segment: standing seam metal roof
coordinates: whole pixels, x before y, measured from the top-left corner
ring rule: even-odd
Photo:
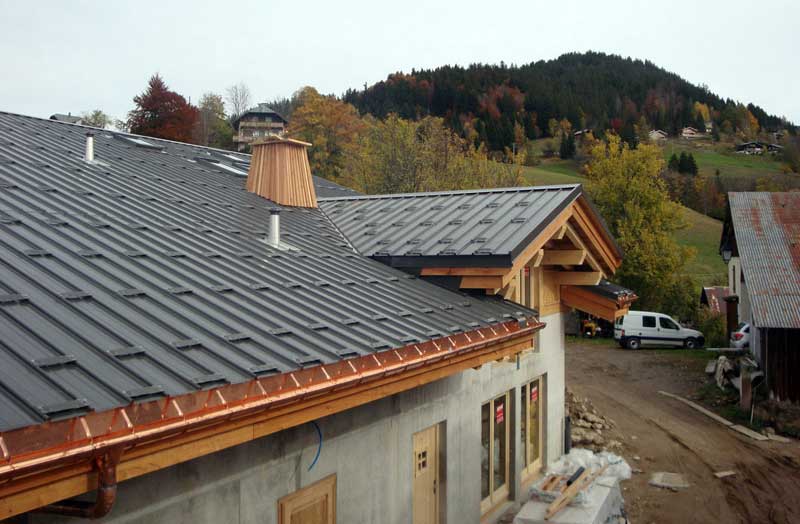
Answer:
[[[800,193],[783,193],[749,192],[749,193],[729,193],[731,216],[738,250],[751,305],[754,324],[758,327],[785,328],[800,328]]]
[[[358,251],[365,256],[380,257],[449,257],[472,256],[502,257],[509,263],[554,217],[578,198],[582,191],[581,185],[550,186],[366,196],[320,199],[320,206]]]
[[[105,131],[95,130],[95,164],[83,162],[86,127],[0,112],[0,394],[0,431],[125,405],[132,401],[175,395],[397,347],[534,313],[518,305],[451,292],[357,254],[319,209],[282,208],[282,239],[297,250],[282,252],[265,243],[270,209],[278,206],[243,189],[249,156],[172,142]]]

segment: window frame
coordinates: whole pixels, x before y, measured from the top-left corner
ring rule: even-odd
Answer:
[[[489,495],[480,501],[480,512],[482,516],[489,512],[498,505],[508,500],[509,494],[511,449],[510,448],[510,434],[512,429],[510,416],[511,398],[512,390],[500,394],[481,404],[481,411],[488,403],[490,416],[489,433],[488,473],[489,479]],[[496,402],[502,398],[504,402],[505,436],[504,442],[505,446],[505,483],[498,487],[494,487],[494,453]],[[480,484],[483,485],[483,477]],[[482,468],[480,474],[483,474]]]
[[[658,324],[661,329],[666,329],[678,331],[680,330],[679,326],[671,319],[667,317],[659,317],[659,324]],[[670,325],[666,325],[664,324],[672,324]]]
[[[523,483],[530,480],[542,470],[544,446],[544,431],[543,427],[545,398],[545,376],[541,375],[527,382],[521,386],[521,400],[522,398],[520,423],[522,464],[521,477]],[[531,406],[530,397],[531,387],[535,385],[538,387],[538,409],[537,413],[538,447],[538,456],[535,460],[531,460],[531,449],[528,444],[527,433],[530,427],[530,414]],[[523,434],[523,423],[525,429]]]

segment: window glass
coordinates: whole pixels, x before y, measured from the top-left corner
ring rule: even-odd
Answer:
[[[742,331],[745,333],[750,333],[750,327],[748,326]]]
[[[494,482],[493,487],[495,491],[506,483],[506,454],[507,452],[506,445],[507,412],[506,399],[505,395],[496,399],[494,403],[494,445],[493,470]]]
[[[484,499],[490,495],[489,456],[490,451],[490,421],[491,403],[485,403],[481,409],[481,472],[481,498]]]
[[[617,326],[618,325],[623,325],[623,322],[624,316],[622,317],[618,317],[615,322]]]
[[[664,317],[659,317],[660,324],[661,328],[676,330],[680,329],[679,328],[671,319]]]
[[[540,447],[539,442],[539,428],[540,420],[539,416],[541,392],[540,389],[540,380],[538,379],[529,384],[529,392],[530,408],[528,414],[529,423],[528,424],[529,432],[528,430],[529,438],[528,443],[530,451],[529,464],[539,459],[539,451]]]
[[[528,387],[524,385],[521,389],[521,415],[522,413],[520,424],[522,448],[521,451],[523,459],[523,462],[526,462],[527,452],[527,441],[526,434],[528,405],[527,398],[528,400]]]
[[[643,327],[648,328],[652,328],[656,327],[656,320],[654,316],[643,316],[642,319],[642,323]]]

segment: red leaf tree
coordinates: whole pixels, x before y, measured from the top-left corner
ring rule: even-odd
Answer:
[[[133,99],[137,107],[129,112],[127,123],[131,133],[183,142],[193,142],[193,128],[199,117],[199,112],[197,108],[189,103],[182,95],[170,90],[161,77],[157,73],[150,78],[147,89]]]

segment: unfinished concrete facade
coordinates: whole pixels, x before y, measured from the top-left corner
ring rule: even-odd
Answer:
[[[557,459],[563,452],[564,400],[564,355],[562,313],[541,318],[548,324],[539,334],[539,347],[520,355],[519,361],[495,362],[316,421],[323,435],[319,457],[309,471],[320,444],[316,429],[309,423],[120,484],[114,511],[99,523],[149,524],[155,522],[265,524],[277,523],[277,500],[334,473],[336,477],[338,523],[407,523],[412,521],[412,435],[431,426],[439,424],[443,440],[441,447],[441,489],[440,522],[454,524],[481,521],[480,505],[481,493],[481,404],[510,390],[512,398],[510,420],[511,480],[510,499],[515,499],[523,492],[520,425],[520,387],[536,378],[544,377],[546,406],[543,415],[546,439],[543,445],[545,463]],[[32,514],[32,523],[76,522],[72,519]],[[501,513],[502,504],[484,520],[491,521]]]

